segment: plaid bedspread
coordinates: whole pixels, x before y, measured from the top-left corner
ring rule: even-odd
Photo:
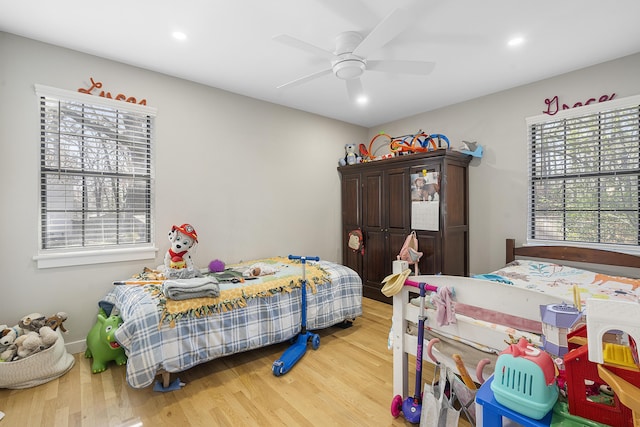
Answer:
[[[125,348],[128,358],[126,370],[127,383],[134,388],[143,388],[151,385],[160,369],[173,373],[183,371],[199,364],[221,357],[285,341],[296,335],[300,331],[301,309],[301,293],[299,288],[267,296],[248,300],[246,306],[204,316],[186,316],[176,319],[173,326],[161,321],[162,311],[158,294],[145,290],[145,286],[115,286],[100,302],[100,306],[107,309],[117,307],[124,322],[116,333],[116,339]],[[316,286],[315,293],[307,289],[307,328],[313,330],[321,329],[362,315],[362,283],[360,277],[352,270],[344,266],[321,260],[318,265],[328,273],[331,279],[330,283]]]

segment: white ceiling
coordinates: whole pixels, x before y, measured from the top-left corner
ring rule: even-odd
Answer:
[[[640,51],[640,0],[540,0],[532,1],[500,0],[225,0],[113,0],[109,2],[90,2],[78,0],[0,0],[0,30],[193,81],[232,92],[368,127],[532,82],[635,53]],[[361,80],[370,102],[364,106],[353,104],[347,95],[345,82],[330,73],[303,85],[277,90],[277,86],[295,79],[330,67],[330,60],[275,41],[274,36],[286,33],[330,52],[335,49],[335,36],[349,29],[365,35],[397,7],[409,10],[408,19],[403,21],[404,31],[385,46],[372,52],[366,59],[398,59],[436,62],[435,70],[427,76],[393,74],[366,70]],[[526,41],[517,48],[507,47],[507,41],[514,36],[522,36]],[[188,38],[180,42],[172,37],[173,31],[182,31]]]

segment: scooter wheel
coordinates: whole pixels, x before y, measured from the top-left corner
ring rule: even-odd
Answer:
[[[275,376],[279,376],[283,374],[284,372],[284,365],[282,361],[278,360],[279,361],[275,361],[272,366],[272,371],[274,375]]]
[[[312,340],[312,348],[313,350],[317,350],[319,348],[320,344],[320,338],[318,334],[314,334]]]
[[[391,405],[391,413],[394,418],[397,418],[401,413],[402,405],[403,401],[401,396],[400,395],[396,395],[392,400]]]

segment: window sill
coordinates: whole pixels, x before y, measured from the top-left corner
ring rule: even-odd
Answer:
[[[125,248],[82,251],[68,252],[46,253],[40,254],[33,257],[37,264],[38,269],[96,264],[149,259],[154,259],[158,250],[156,247],[146,247],[142,248]]]
[[[627,245],[607,244],[590,243],[567,241],[560,241],[540,240],[528,239],[524,245],[525,246],[542,246],[540,245],[566,247],[564,246],[603,250],[611,252],[623,253],[636,256],[640,256],[640,246]]]

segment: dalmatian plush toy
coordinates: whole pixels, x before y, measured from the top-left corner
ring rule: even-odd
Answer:
[[[193,226],[189,224],[183,224],[179,226],[174,225],[168,235],[171,246],[165,255],[164,264],[167,278],[191,278],[199,275],[198,271],[194,266],[190,251],[195,247],[198,242],[197,234]]]

